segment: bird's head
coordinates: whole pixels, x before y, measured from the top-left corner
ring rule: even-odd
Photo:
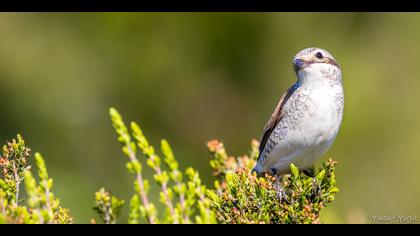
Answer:
[[[296,74],[300,79],[309,75],[313,75],[319,73],[325,74],[329,73],[338,74],[341,76],[341,72],[339,64],[329,52],[323,49],[312,47],[304,49],[297,53],[293,60],[293,66]]]

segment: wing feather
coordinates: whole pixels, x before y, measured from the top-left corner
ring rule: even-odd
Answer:
[[[272,132],[275,128],[278,123],[279,123],[283,116],[283,108],[286,103],[288,100],[292,95],[297,88],[299,84],[295,84],[287,90],[282,96],[279,101],[276,108],[270,118],[266,124],[264,128],[262,137],[261,137],[259,149],[260,153],[260,157]]]

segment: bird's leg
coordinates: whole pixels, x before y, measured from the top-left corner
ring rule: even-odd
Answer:
[[[282,177],[281,175],[277,175],[275,167],[271,169],[272,174],[275,178],[274,189],[275,187],[277,198],[278,196],[279,201],[282,201],[284,193],[284,191],[281,185],[281,181]]]
[[[303,173],[309,177],[310,177],[314,178],[315,176],[315,167],[314,165],[310,167],[304,170],[303,169]]]
[[[303,169],[303,173],[308,176],[313,178],[312,181],[312,187],[314,196],[320,196],[321,194],[321,189],[319,185],[316,180],[315,175],[315,166],[312,166],[308,168],[304,170]]]
[[[283,201],[284,192],[283,188],[281,184],[281,182],[282,176],[276,175],[275,178],[276,178],[274,187],[275,187],[277,197],[281,203],[282,199]]]

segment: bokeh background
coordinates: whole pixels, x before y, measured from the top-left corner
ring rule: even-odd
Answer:
[[[296,80],[291,64],[293,56],[304,47],[315,46],[329,50],[340,63],[344,72],[345,106],[343,125],[335,143],[322,161],[330,157],[341,162],[337,169],[337,180],[341,191],[332,205],[323,213],[322,221],[328,223],[372,223],[371,216],[380,215],[420,216],[420,124],[419,120],[420,110],[420,14],[416,13],[188,13],[0,13],[0,140],[2,144],[21,132],[31,148],[42,153],[55,184],[54,190],[64,206],[70,209],[77,223],[88,223],[93,214],[94,192],[104,186],[128,202],[132,192],[132,177],[125,169],[125,160],[108,116],[108,108],[113,105],[122,113],[126,121],[138,121],[153,145],[158,145],[161,137],[169,140],[182,167],[193,166],[199,170],[205,183],[211,185],[213,181],[208,163],[211,158],[205,147],[205,142],[216,137],[224,142],[231,155],[242,155],[248,151],[251,139],[260,137],[262,129],[281,95]],[[128,209],[127,204],[123,209],[126,217]]]

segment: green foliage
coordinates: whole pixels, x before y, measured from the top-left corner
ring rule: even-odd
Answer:
[[[207,188],[201,182],[198,172],[191,167],[187,168],[184,172],[179,169],[178,163],[174,157],[173,152],[169,144],[166,140],[161,140],[161,148],[163,155],[163,160],[155,151],[155,149],[149,142],[138,124],[134,122],[130,122],[130,131],[126,126],[120,114],[114,108],[110,108],[110,114],[113,125],[118,135],[118,139],[122,145],[122,151],[130,159],[126,166],[129,172],[135,175],[134,188],[135,194],[131,199],[130,204],[129,223],[140,223],[143,218],[149,223],[216,223],[215,213],[210,209],[211,205],[209,200],[206,196]],[[143,177],[142,170],[143,165],[139,160],[137,156],[137,148],[144,155],[146,164],[154,171],[154,180],[160,188],[159,197],[160,202],[164,207],[164,211],[158,215],[155,204],[149,200],[149,181]],[[188,177],[184,181],[184,175]]]
[[[30,156],[30,149],[26,147],[22,137],[18,135],[16,140],[14,139],[3,147],[3,154],[0,160],[0,165],[3,170],[2,175],[3,179],[0,179],[0,223],[57,223],[64,224],[73,222],[68,210],[59,206],[59,199],[55,198],[52,191],[53,181],[48,175],[44,160],[39,153],[35,153],[35,161],[38,172],[39,184],[35,179],[30,171],[30,167],[27,160]],[[22,181],[24,182],[27,196],[26,204],[20,205],[24,202],[19,200],[19,186]]]
[[[107,191],[103,188],[102,188],[97,192],[95,194],[95,205],[93,209],[96,211],[102,221],[106,224],[111,224],[111,223],[115,224],[118,217],[120,213],[120,211],[124,204],[124,201],[119,199],[114,196],[113,196]]]
[[[339,191],[335,184],[334,166],[338,163],[336,161],[328,160],[319,171],[314,178],[301,174],[297,167],[291,164],[291,174],[280,178],[267,175],[264,177],[258,177],[250,172],[250,168],[255,162],[258,155],[254,150],[258,145],[253,140],[250,157],[246,156],[236,158],[230,157],[227,162],[216,162],[222,157],[226,157],[227,155],[222,143],[215,140],[208,143],[209,151],[216,157],[213,166],[215,175],[220,176],[222,183],[216,182],[216,190],[208,192],[208,194],[213,204],[213,208],[217,213],[217,220],[222,223],[319,223],[319,213],[326,205],[334,200],[334,195]],[[232,167],[237,167],[237,169],[232,169]]]
[[[314,178],[301,174],[296,166],[291,165],[291,174],[277,180],[274,176],[257,177],[249,172],[255,164],[259,153],[258,149],[259,143],[255,139],[251,143],[251,149],[248,154],[236,158],[228,155],[222,143],[216,140],[208,141],[207,146],[210,152],[214,157],[210,164],[217,179],[214,184],[215,189],[211,190],[202,185],[199,173],[192,168],[187,168],[184,173],[180,170],[169,143],[165,140],[161,140],[161,149],[166,170],[162,170],[162,161],[143,133],[140,127],[135,122],[131,122],[131,134],[137,146],[134,143],[120,115],[115,109],[111,108],[110,113],[113,123],[123,147],[123,152],[129,157],[130,161],[127,165],[129,172],[136,174],[135,189],[137,194],[132,197],[130,207],[129,223],[139,223],[142,216],[150,223],[239,223],[319,223],[319,214],[323,207],[334,200],[334,194],[339,191],[335,184],[334,166],[337,162],[330,160],[325,163]],[[154,172],[154,180],[160,187],[160,202],[165,208],[163,216],[159,218],[154,204],[149,201],[147,196],[149,187],[149,182],[143,179],[141,165],[136,155],[137,147],[142,153],[147,158],[145,162]],[[187,182],[182,181],[184,175],[188,178]]]
[[[25,143],[21,135],[17,135],[17,141],[14,139],[10,142],[3,146],[3,154],[0,159],[0,167],[2,168],[2,172],[4,180],[3,187],[9,190],[5,192],[8,193],[7,200],[13,203],[13,204],[17,204],[19,200],[20,185],[24,177],[25,170],[28,168],[27,163],[27,159],[30,155],[30,149],[24,145]]]
[[[52,223],[55,217],[55,213],[58,209],[59,205],[58,199],[55,199],[51,190],[53,184],[52,179],[49,179],[46,170],[44,162],[40,154],[36,153],[35,156],[36,160],[36,164],[38,168],[38,175],[40,179],[39,185],[37,184],[32,174],[29,170],[25,171],[25,179],[24,179],[26,190],[28,194],[28,204],[34,211],[40,223]]]
[[[149,142],[138,124],[132,121],[129,130],[117,110],[110,108],[110,115],[124,154],[128,159],[126,166],[128,172],[134,175],[134,193],[130,201],[128,223],[132,224],[145,223],[291,223],[320,223],[319,213],[328,204],[332,202],[337,191],[334,168],[337,163],[330,159],[311,177],[301,173],[295,165],[291,164],[291,174],[281,177],[274,177],[267,174],[263,177],[258,177],[250,171],[255,164],[258,156],[258,141],[252,140],[249,154],[237,157],[229,156],[222,142],[214,140],[208,142],[207,146],[214,159],[210,162],[215,178],[214,189],[209,189],[202,183],[199,173],[191,167],[181,170],[168,141],[160,140],[161,156]],[[30,149],[26,147],[22,138],[19,134],[16,139],[4,146],[0,162],[3,178],[0,179],[0,223],[56,223],[61,224],[74,223],[68,209],[60,207],[60,202],[52,193],[53,181],[49,176],[44,160],[39,153],[35,153],[35,162],[37,169],[38,183],[34,177],[27,160],[30,156]],[[102,223],[111,224],[116,223],[124,203],[102,187],[95,195],[94,209]],[[150,182],[156,183],[159,188],[159,203],[152,202],[149,198]],[[144,178],[143,173],[144,163],[153,171],[153,181]],[[27,199],[19,201],[19,184],[24,181]],[[158,203],[163,207],[163,211],[158,213]]]

